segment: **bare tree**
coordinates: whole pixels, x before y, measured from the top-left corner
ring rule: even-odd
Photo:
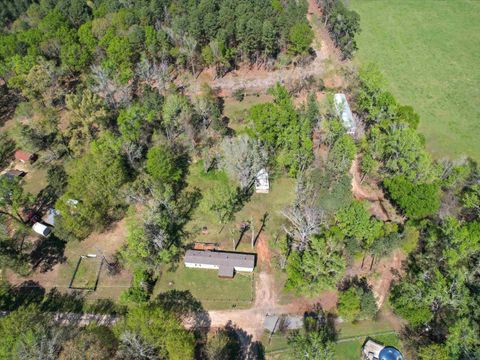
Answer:
[[[267,164],[268,156],[266,151],[258,141],[252,139],[246,135],[242,135],[234,138],[225,138],[221,145],[223,156],[221,164],[224,169],[232,176],[238,180],[242,189],[248,189],[253,183],[259,171]]]
[[[182,44],[180,47],[180,52],[184,54],[187,58],[190,63],[190,65],[192,69],[192,74],[195,75],[196,73],[195,64],[197,56],[196,47],[197,49],[197,41],[193,38],[188,36],[184,36],[182,39]]]
[[[152,346],[148,344],[138,335],[128,331],[126,331],[121,335],[120,340],[121,340],[118,355],[120,359],[131,360],[158,360],[160,359],[155,350]]]
[[[325,221],[325,216],[324,212],[315,202],[315,197],[310,185],[308,185],[301,175],[297,183],[295,203],[282,211],[282,215],[286,217],[290,224],[290,226],[284,228],[287,234],[294,239],[293,247],[301,251],[305,249],[311,236],[319,233],[322,225]]]
[[[172,79],[171,73],[169,68],[167,62],[163,61],[159,63],[154,61],[152,62],[145,58],[144,58],[136,65],[136,74],[140,80],[145,82],[149,84],[152,88],[156,88],[160,94],[166,89],[168,84]]]
[[[92,91],[99,95],[107,102],[109,106],[116,108],[120,107],[122,105],[127,105],[131,101],[132,97],[132,88],[130,84],[121,84],[117,81],[109,76],[106,70],[101,67],[102,66],[92,65],[91,69],[92,71],[92,76],[95,83],[92,87]]]

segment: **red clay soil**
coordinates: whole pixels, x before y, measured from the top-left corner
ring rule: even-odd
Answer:
[[[365,277],[372,288],[378,307],[380,308],[384,302],[389,292],[393,280],[402,273],[403,263],[407,256],[399,249],[393,251],[391,256],[381,259],[378,263],[374,263],[371,271],[370,268],[372,257],[370,256],[366,256],[363,262],[363,268],[362,265],[362,260],[356,261],[347,271],[346,275],[352,277],[356,276],[360,277]]]
[[[398,223],[402,223],[406,220],[396,212],[394,207],[385,197],[384,193],[376,183],[367,179],[366,183],[362,183],[362,175],[360,169],[361,158],[357,155],[353,161],[349,172],[352,178],[351,182],[352,186],[352,194],[355,199],[360,200],[364,200],[369,202],[369,210],[371,214],[378,219],[384,221],[390,221]]]

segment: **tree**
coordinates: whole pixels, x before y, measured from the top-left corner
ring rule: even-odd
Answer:
[[[344,175],[348,172],[350,168],[356,152],[356,147],[354,142],[351,136],[344,134],[336,140],[328,156],[327,169],[326,169],[332,182],[336,182]]]
[[[161,145],[150,148],[147,154],[146,167],[147,173],[156,181],[168,185],[173,185],[181,179],[183,174],[182,168],[178,164],[178,160],[172,151],[164,145]]]
[[[67,170],[68,176],[68,185],[64,194],[58,200],[55,207],[62,214],[56,226],[56,231],[66,239],[72,238],[81,239],[85,237],[94,229],[100,229],[111,221],[114,216],[112,211],[121,204],[119,189],[127,181],[128,175],[123,162],[119,155],[119,145],[117,141],[106,134],[100,139],[92,143],[90,150],[80,158],[75,160]]]
[[[463,201],[464,206],[468,209],[471,209],[479,215],[480,215],[480,184],[474,184],[464,192]]]
[[[318,313],[309,314],[304,320],[304,327],[303,331],[294,331],[288,338],[289,351],[288,352],[289,359],[322,360],[335,360],[334,342],[334,330],[332,330],[326,315],[321,309]]]
[[[402,210],[405,215],[412,219],[420,219],[435,214],[439,208],[440,204],[439,193],[439,187],[437,183],[433,183],[429,184],[425,183],[415,184],[403,176],[395,176],[397,177],[389,178],[384,180],[384,185],[390,197]]]
[[[90,142],[97,138],[97,133],[104,128],[107,117],[107,112],[104,106],[104,101],[88,89],[74,94],[68,94],[65,99],[66,106],[70,120],[69,127],[67,131],[69,139],[69,147],[77,154],[83,152]]]
[[[312,236],[319,233],[322,225],[325,220],[324,216],[324,212],[316,203],[312,184],[304,180],[302,176],[297,180],[296,193],[296,198],[294,204],[288,207],[282,211],[282,215],[288,219],[290,226],[284,228],[286,232],[294,241],[293,247],[300,251],[304,250]]]
[[[166,357],[173,360],[181,360],[193,358],[195,342],[193,334],[185,329],[176,317],[170,313],[157,306],[151,305],[141,305],[130,309],[125,318],[118,322],[114,328],[115,333],[121,336],[121,344],[124,353],[126,352],[138,358],[140,354],[145,353],[142,359],[154,359]]]
[[[338,227],[346,237],[351,238],[356,240],[364,250],[368,251],[375,240],[381,236],[382,236],[383,230],[382,222],[373,218],[372,217],[365,208],[365,205],[359,201],[353,201],[350,205],[340,210],[336,215]]]
[[[190,121],[192,113],[191,112],[191,108],[186,97],[181,95],[176,94],[166,95],[162,110],[162,123],[166,136],[172,143],[181,132],[183,125]]]
[[[107,360],[114,357],[118,345],[118,341],[108,327],[104,326],[89,325],[86,328],[81,330],[79,335],[66,341],[62,346],[62,350],[58,359],[61,360],[79,360],[90,359]]]
[[[0,319],[0,353],[7,358],[24,360],[31,359],[36,359],[55,360],[60,352],[63,341],[68,338],[68,334],[72,332],[71,328],[67,326],[62,327],[54,325],[48,315],[40,311],[38,307],[31,305],[27,307],[22,307]]]
[[[344,319],[349,322],[356,320],[360,314],[361,308],[361,297],[359,293],[356,288],[352,286],[348,290],[344,291],[339,294],[338,304],[337,306],[339,315]]]
[[[0,133],[0,168],[2,168],[7,165],[9,160],[13,157],[13,153],[15,149],[15,142],[11,139],[10,139],[6,133]]]
[[[222,142],[221,146],[223,155],[221,163],[226,172],[238,181],[242,190],[244,191],[248,190],[253,183],[258,173],[268,163],[268,155],[259,142],[252,139],[246,135],[242,135],[235,138],[225,138]]]
[[[314,295],[323,290],[333,288],[342,276],[346,266],[343,254],[343,246],[327,234],[323,236],[314,236],[311,238],[307,248],[301,253],[297,251],[292,252],[288,260],[286,270],[288,277],[285,288],[294,290],[298,293],[309,295]]]
[[[289,37],[289,50],[294,54],[299,54],[301,55],[306,54],[309,49],[314,37],[314,33],[308,24],[309,23],[303,22],[295,24],[291,27]]]
[[[221,329],[216,331],[213,335],[209,336],[205,348],[205,352],[208,360],[234,360],[238,358],[240,349],[240,345],[239,340],[236,335],[233,331],[229,331],[225,329]]]
[[[0,214],[5,215],[19,223],[23,224],[27,221],[22,217],[21,212],[33,203],[33,196],[23,191],[23,188],[18,179],[11,179],[5,176],[0,176]]]
[[[213,213],[218,220],[220,224],[225,224],[233,219],[238,207],[238,193],[234,187],[226,183],[222,182],[211,188],[205,193],[202,206],[207,212]]]
[[[336,46],[342,51],[343,57],[347,59],[352,57],[353,53],[357,50],[355,35],[360,32],[360,18],[359,14],[352,10],[349,10],[341,0],[317,0],[317,4],[322,8],[322,16],[324,21],[332,36]]]

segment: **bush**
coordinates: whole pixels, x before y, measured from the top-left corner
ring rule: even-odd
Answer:
[[[243,88],[239,88],[234,91],[233,94],[232,93],[234,99],[240,102],[242,102],[244,100],[245,94],[245,89]]]

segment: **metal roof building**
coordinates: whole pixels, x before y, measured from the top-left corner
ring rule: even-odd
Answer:
[[[235,271],[253,272],[255,265],[255,254],[248,254],[231,252],[215,251],[187,250],[184,259],[185,266],[190,268],[213,269],[217,269],[220,277],[226,277],[230,278],[234,276]]]
[[[343,126],[344,126],[348,134],[354,135],[356,131],[356,126],[354,118],[346,98],[345,94],[341,93],[334,94],[334,102],[337,113],[337,115],[341,118]]]

